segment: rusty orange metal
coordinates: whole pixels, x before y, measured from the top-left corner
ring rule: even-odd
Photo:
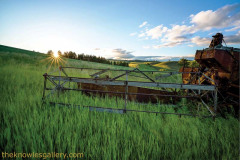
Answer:
[[[220,98],[227,102],[228,98],[231,99],[235,103],[238,108],[239,104],[239,70],[240,48],[226,47],[222,46],[223,36],[221,33],[217,33],[213,38],[209,47],[205,49],[201,50],[197,50],[195,55],[195,59],[201,66],[198,68],[181,67],[179,71],[182,72],[196,72],[196,73],[182,73],[182,79],[184,84],[202,84],[217,85],[221,96]],[[202,73],[197,76],[197,72],[200,73]]]
[[[179,100],[179,98],[172,98],[172,96],[177,95],[175,92],[166,91],[162,90],[158,90],[140,87],[128,86],[127,91],[128,89],[127,99],[131,101],[135,101],[143,103],[149,103],[147,102],[155,103],[160,102],[167,103],[171,103],[175,101],[175,100]],[[108,95],[110,97],[117,97],[124,98],[124,94],[126,90],[126,86],[121,86],[105,85],[101,85],[86,83],[78,83],[78,89],[87,90],[82,92],[88,95],[92,94],[93,95],[97,95],[104,96]],[[88,91],[97,91],[95,92],[91,92],[91,93]],[[107,92],[112,92],[110,93],[105,93]],[[148,94],[150,95],[145,95]]]

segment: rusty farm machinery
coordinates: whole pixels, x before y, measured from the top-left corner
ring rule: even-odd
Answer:
[[[188,101],[200,103],[210,112],[206,115],[200,117],[216,117],[217,114],[222,108],[230,105],[237,109],[239,104],[239,57],[240,49],[222,46],[223,37],[222,34],[217,34],[213,39],[209,47],[203,50],[196,50],[195,60],[199,63],[199,67],[195,68],[183,67],[178,71],[174,72],[158,71],[142,71],[137,68],[131,70],[115,69],[78,68],[76,67],[64,67],[60,66],[54,73],[44,73],[44,83],[43,98],[44,102],[48,101],[51,105],[70,106],[88,108],[89,110],[109,112],[119,113],[123,114],[129,112],[140,112],[160,114],[169,114],[191,116],[201,116],[196,113],[186,113],[153,111],[128,108],[128,103],[131,102],[149,105],[150,103],[155,104],[177,104],[184,99]],[[116,98],[124,100],[123,105],[119,107],[107,106],[101,106],[74,104],[54,101],[54,100],[50,98],[57,94],[57,98],[62,93],[68,92],[71,91],[81,91],[84,95],[93,96]],[[182,78],[182,82],[170,83],[168,82],[168,78],[177,78],[177,76]],[[78,72],[82,72],[83,77],[76,76]],[[72,76],[73,70],[76,71]],[[47,95],[47,91],[51,91]]]

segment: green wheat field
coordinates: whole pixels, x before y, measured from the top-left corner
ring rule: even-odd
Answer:
[[[89,111],[85,108],[56,106],[52,106],[47,102],[42,104],[43,84],[44,80],[43,73],[50,72],[56,68],[50,66],[47,55],[35,52],[0,46],[0,144],[1,154],[4,152],[44,153],[48,152],[71,153],[84,153],[83,159],[104,159],[108,160],[121,159],[178,159],[182,160],[189,159],[197,159],[201,160],[218,159],[230,160],[239,159],[239,120],[229,115],[225,118],[220,117],[215,119],[209,118],[182,117],[171,115],[161,115],[142,113],[132,113],[121,114],[101,112]],[[53,100],[66,103],[95,106],[123,108],[125,100],[105,97],[105,98],[84,95],[80,92],[73,91],[61,94],[59,98],[52,96]],[[97,68],[132,69],[127,67],[114,66],[90,62],[69,59],[65,59],[65,66]],[[156,105],[143,105],[132,102],[128,102],[129,109],[139,109],[146,110],[175,112],[174,107],[165,105],[160,102]],[[196,108],[198,104],[189,102],[185,99],[177,105],[181,108],[177,112],[184,113],[191,113],[190,108]],[[87,77],[90,73],[77,71],[66,71],[67,73],[83,77]],[[141,64],[139,68],[144,70],[156,69],[157,64],[153,67],[147,65]],[[181,76],[173,77],[175,78],[164,80],[168,82],[181,82]],[[112,78],[119,73],[112,73]],[[203,108],[202,114],[206,112]],[[77,84],[70,84],[74,87]]]

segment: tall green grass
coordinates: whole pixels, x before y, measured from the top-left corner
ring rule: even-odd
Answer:
[[[70,107],[52,106],[46,104],[42,105],[43,75],[49,67],[47,63],[41,60],[46,58],[45,55],[17,53],[0,52],[0,124],[0,146],[1,152],[25,152],[29,153],[34,152],[45,152],[84,153],[84,159],[232,159],[239,159],[239,154],[238,150],[239,144],[239,121],[230,116],[226,119],[220,118],[214,120],[208,119],[185,117],[179,118],[178,116],[137,113],[117,114],[101,112],[90,112],[86,109]],[[113,106],[121,108],[123,105],[123,100],[118,100],[118,107],[115,100],[110,98],[88,97],[79,93],[71,92],[64,98],[62,94],[59,99],[65,102],[78,103],[85,105]],[[108,68],[113,66],[74,60],[67,60],[67,65],[83,67]],[[162,105],[156,106],[145,106],[152,110],[165,110],[168,108]],[[142,107],[129,101],[129,107],[137,108]]]

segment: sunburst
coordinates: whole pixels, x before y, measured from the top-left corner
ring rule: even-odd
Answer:
[[[57,53],[53,53],[49,55],[50,56],[45,59],[49,62],[47,63],[51,63],[50,64],[48,68],[48,72],[51,68],[51,67],[55,68],[56,67],[60,67],[58,66],[63,65],[67,62],[62,58],[62,55],[60,55]]]

